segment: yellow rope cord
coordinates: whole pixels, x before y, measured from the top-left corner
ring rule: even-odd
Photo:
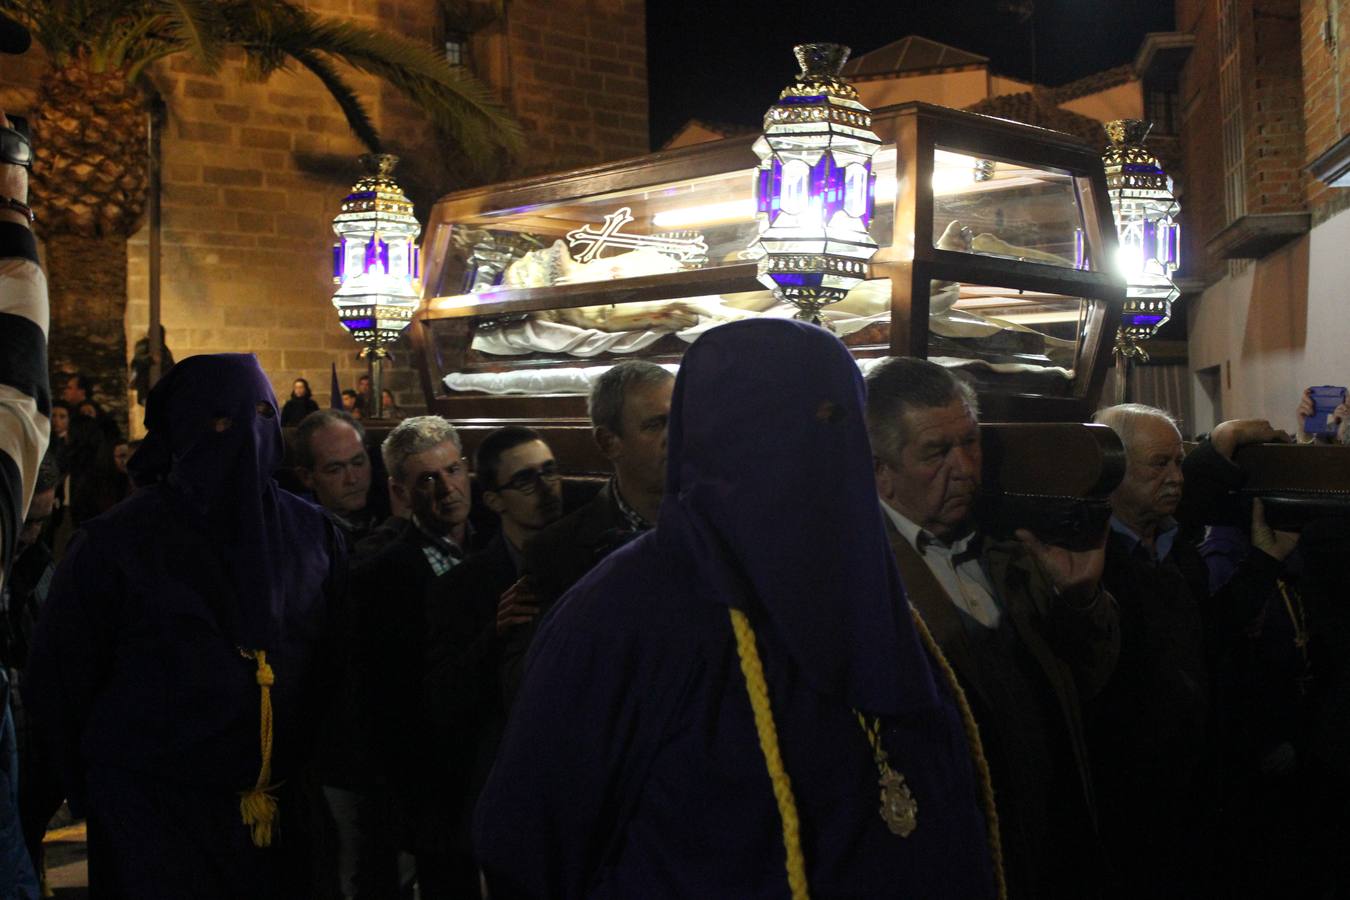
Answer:
[[[799,831],[799,820],[789,777],[783,767],[762,664],[757,651],[753,629],[742,611],[729,607],[742,671],[745,678],[761,748],[771,780],[781,819],[788,881],[793,900],[808,900],[809,893]]]
[[[754,631],[743,612],[729,607],[742,671],[746,681],[762,752],[770,775],[782,823],[783,839],[787,855],[788,880],[793,900],[806,900],[809,896],[800,841],[800,826],[789,777],[783,766],[761,661],[756,648]],[[948,661],[917,611],[911,607],[912,619],[925,647],[939,667],[959,709],[979,784],[980,801],[985,813],[988,839],[997,897],[1001,900],[1007,900],[1007,888],[1004,870],[999,822],[989,770],[978,728],[966,697]]]
[[[242,795],[240,806],[243,823],[250,828],[253,843],[259,847],[271,846],[273,829],[278,817],[277,799],[272,794],[276,787],[270,784],[273,741],[273,715],[269,688],[276,682],[274,672],[266,660],[266,650],[248,651],[240,649],[242,655],[257,662],[256,680],[260,688],[260,727],[261,767],[255,786]]]
[[[1007,888],[1004,870],[1000,829],[991,778],[978,727],[964,692],[957,679],[954,671],[917,610],[911,607],[912,619],[924,645],[942,672],[960,712],[979,784],[980,800],[985,812],[989,845],[998,900],[1007,900]]]

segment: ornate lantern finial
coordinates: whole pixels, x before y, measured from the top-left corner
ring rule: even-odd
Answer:
[[[850,51],[846,46],[823,44],[802,44],[793,49],[802,70],[765,115],[764,132],[753,147],[760,160],[756,196],[760,234],[752,246],[760,253],[758,281],[798,308],[798,318],[821,324],[821,309],[844,298],[849,290],[866,278],[866,263],[878,248],[868,232],[875,205],[872,158],[882,141],[871,130],[871,112],[859,102],[857,91],[840,76]]]
[[[1117,267],[1128,282],[1126,305],[1117,339],[1118,349],[1125,354],[1147,358],[1139,343],[1151,338],[1170,317],[1172,303],[1179,293],[1172,279],[1180,263],[1180,227],[1176,220],[1179,207],[1172,190],[1172,180],[1163,170],[1158,160],[1142,146],[1152,124],[1141,120],[1117,120],[1104,124],[1110,144],[1103,158],[1107,186],[1119,237]]]

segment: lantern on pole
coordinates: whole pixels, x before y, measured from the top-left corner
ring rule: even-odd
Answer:
[[[821,324],[821,309],[840,300],[866,277],[866,264],[878,248],[868,231],[875,208],[875,177],[871,160],[882,142],[871,129],[871,112],[859,102],[857,90],[839,76],[851,50],[839,44],[801,44],[794,49],[801,71],[764,116],[764,132],[753,147],[761,161],[757,172],[756,193],[759,234],[751,247],[759,252],[758,280],[783,300],[798,308],[797,318]]]
[[[1117,335],[1117,353],[1122,360],[1131,357],[1147,360],[1147,354],[1140,345],[1155,335],[1171,315],[1172,305],[1179,293],[1172,279],[1180,263],[1180,227],[1176,220],[1180,208],[1173,193],[1172,181],[1156,158],[1142,146],[1153,123],[1137,120],[1115,120],[1104,125],[1110,142],[1103,159],[1107,186],[1119,239],[1117,268],[1127,281],[1126,305]]]
[[[353,186],[332,225],[338,239],[333,248],[334,282],[338,287],[332,299],[342,324],[363,347],[362,356],[370,361],[372,376],[372,413],[377,419],[382,413],[382,363],[388,356],[388,348],[408,326],[419,303],[419,252],[415,242],[421,231],[411,203],[391,175],[399,157],[388,154],[372,154],[359,158],[368,173]]]

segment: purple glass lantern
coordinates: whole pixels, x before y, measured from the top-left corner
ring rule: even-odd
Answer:
[[[420,231],[411,203],[391,176],[399,158],[384,153],[360,158],[368,171],[344,200],[332,227],[340,239],[334,246],[334,283],[339,286],[332,299],[343,325],[356,340],[382,353],[383,346],[396,340],[409,323],[419,301],[416,240]]]
[[[793,48],[802,71],[764,116],[764,133],[753,146],[761,161],[756,183],[757,211],[760,233],[752,247],[760,252],[758,281],[798,308],[798,318],[821,324],[820,311],[843,297],[866,277],[866,264],[878,247],[868,232],[875,205],[875,178],[871,159],[882,142],[871,130],[871,112],[859,102],[857,90],[839,77],[850,49],[836,44],[806,44]]]
[[[1137,353],[1139,343],[1150,339],[1170,317],[1172,304],[1179,294],[1172,279],[1180,263],[1180,227],[1176,220],[1179,208],[1172,190],[1172,179],[1164,172],[1158,160],[1142,146],[1152,123],[1136,120],[1118,120],[1105,124],[1110,144],[1103,158],[1108,189],[1119,238],[1117,265],[1128,284],[1126,304],[1117,339],[1123,349]]]

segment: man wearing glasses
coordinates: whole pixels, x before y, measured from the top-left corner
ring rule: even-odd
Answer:
[[[525,583],[519,583],[523,546],[533,535],[562,516],[561,475],[551,450],[534,429],[509,425],[489,433],[476,450],[474,466],[485,506],[500,516],[501,532],[480,552],[432,582],[427,598],[429,635],[424,695],[436,767],[423,787],[431,797],[428,842],[434,841],[437,857],[445,865],[442,882],[449,889],[443,896],[475,896],[479,887],[469,834],[469,821],[475,800],[488,775],[505,718],[499,675],[501,644],[511,609],[536,605]]]

